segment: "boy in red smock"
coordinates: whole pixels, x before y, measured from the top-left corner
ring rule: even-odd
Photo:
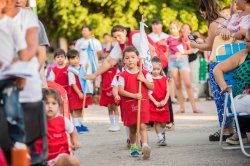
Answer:
[[[144,74],[139,74],[139,67],[137,66],[139,61],[139,54],[135,47],[128,46],[130,47],[126,47],[123,53],[123,61],[126,67],[126,70],[118,74],[119,76],[118,82],[119,88],[119,93],[122,97],[122,108],[124,112],[124,125],[129,127],[130,133],[129,135],[131,143],[130,154],[132,157],[136,157],[140,155],[138,151],[138,147],[136,145],[136,130],[137,122],[138,100],[142,99],[141,100],[141,110],[140,129],[142,145],[142,151],[144,159],[148,159],[150,156],[151,149],[148,144],[146,125],[149,121],[150,116],[149,109],[149,103],[148,90],[152,90],[154,86],[153,83],[152,77],[147,71],[143,70],[142,73]],[[139,79],[142,83],[141,95],[138,93],[139,85],[138,83]]]
[[[59,84],[67,91],[68,85],[68,77],[67,72],[68,66],[65,62],[66,58],[66,54],[64,50],[62,49],[57,49],[54,54],[54,58],[56,63],[56,66],[52,68],[50,73],[48,77],[49,82],[50,81],[53,81]]]
[[[77,51],[73,49],[68,51],[67,56],[70,65],[68,69],[68,77],[69,81],[68,94],[69,104],[73,121],[78,133],[88,132],[89,130],[85,125],[84,127],[82,113],[83,99],[84,95],[82,89],[79,78],[79,74],[81,67],[80,63],[79,65],[80,57],[78,51]],[[86,99],[86,103],[85,106],[91,105],[92,104],[92,100],[90,95],[87,95]]]

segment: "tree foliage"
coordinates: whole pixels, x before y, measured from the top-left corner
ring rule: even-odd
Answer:
[[[81,35],[81,30],[84,25],[89,25],[93,28],[93,32],[96,37],[101,38],[102,34],[110,31],[113,25],[120,24],[127,26],[133,29],[138,29],[138,23],[141,19],[141,15],[144,15],[146,19],[146,24],[150,25],[150,23],[154,18],[158,18],[162,20],[166,32],[168,32],[169,21],[176,19],[181,23],[189,23],[194,30],[198,30],[204,34],[207,30],[207,24],[200,15],[198,9],[198,0],[38,0],[38,16],[44,24],[48,33],[50,40],[56,40],[61,37],[64,37],[70,40],[79,38]],[[222,7],[230,4],[231,0],[219,0]]]

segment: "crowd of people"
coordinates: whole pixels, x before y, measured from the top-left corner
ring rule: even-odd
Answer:
[[[174,127],[174,122],[172,104],[178,102],[180,108],[174,113],[181,114],[186,112],[184,104],[186,97],[190,101],[193,113],[203,113],[198,107],[196,103],[199,96],[199,77],[200,59],[205,59],[209,64],[209,77],[212,92],[218,114],[219,125],[222,125],[224,102],[223,92],[227,90],[228,86],[223,77],[224,73],[234,70],[234,78],[237,84],[233,90],[233,94],[237,111],[250,113],[249,92],[250,84],[250,59],[249,55],[250,47],[250,0],[232,0],[231,7],[222,9],[216,0],[200,0],[198,8],[202,16],[208,23],[208,33],[206,38],[201,35],[199,31],[192,32],[191,26],[187,23],[181,24],[175,20],[171,21],[169,25],[169,34],[163,32],[163,25],[160,19],[155,19],[151,22],[152,32],[147,37],[152,66],[151,72],[141,67],[140,53],[140,32],[120,25],[113,26],[110,33],[103,34],[103,44],[97,39],[93,37],[91,26],[83,26],[82,31],[82,37],[71,44],[67,51],[59,48],[54,51],[54,61],[48,68],[47,72],[43,71],[46,57],[46,48],[49,44],[44,28],[37,16],[31,9],[25,7],[28,0],[0,0],[0,37],[6,41],[0,43],[0,71],[3,72],[15,64],[22,62],[33,67],[32,76],[23,78],[18,76],[0,77],[0,98],[8,125],[10,138],[14,149],[35,151],[38,153],[43,151],[41,139],[27,144],[23,113],[27,105],[36,110],[43,109],[42,107],[36,108],[40,104],[45,103],[45,108],[48,137],[48,148],[47,165],[59,165],[63,163],[69,165],[80,165],[78,159],[70,153],[69,149],[75,150],[81,147],[77,135],[86,132],[91,132],[84,122],[84,109],[93,104],[92,97],[93,92],[100,87],[100,100],[99,105],[107,107],[110,124],[108,131],[115,132],[120,130],[120,118],[123,123],[126,134],[126,142],[129,148],[129,154],[133,157],[140,157],[140,148],[144,159],[150,158],[151,148],[148,143],[147,126],[154,124],[158,146],[167,146],[167,141],[165,131],[167,127]],[[216,62],[215,43],[217,37],[224,42],[244,42],[246,46],[245,50],[240,51],[221,63]],[[239,144],[238,134],[233,127],[233,119],[227,118],[222,139],[229,144]],[[249,142],[245,132],[249,132],[249,119],[239,118],[244,143]],[[47,87],[47,81],[53,81],[63,88],[69,99],[63,101],[58,90]],[[71,119],[62,115],[63,102],[68,102]],[[97,61],[92,63],[99,63],[99,67],[95,70],[88,55],[90,48]],[[221,132],[217,131],[209,136],[209,141],[219,141]],[[227,14],[226,10],[231,10],[231,14]],[[183,87],[186,91],[183,96]],[[35,157],[30,152],[31,158]],[[140,118],[137,117],[140,110]]]

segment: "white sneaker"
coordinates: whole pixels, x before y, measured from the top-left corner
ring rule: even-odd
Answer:
[[[112,132],[116,132],[120,130],[120,127],[118,126],[112,126],[108,128],[108,131]]]
[[[120,130],[120,127],[118,126],[114,126],[113,131],[115,132]]]

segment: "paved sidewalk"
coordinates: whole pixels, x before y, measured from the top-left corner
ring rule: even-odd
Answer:
[[[87,109],[85,113],[85,119],[86,123],[90,129],[90,133],[83,134],[78,137],[83,147],[74,154],[79,158],[81,165],[88,166],[130,166],[134,165],[139,166],[205,166],[246,166],[250,165],[250,158],[245,157],[240,151],[224,151],[219,147],[218,142],[208,142],[208,135],[218,130],[218,124],[214,101],[199,101],[198,105],[204,113],[202,114],[195,114],[191,113],[191,107],[189,103],[186,103],[186,114],[175,115],[175,130],[166,133],[166,137],[168,145],[167,147],[158,147],[156,143],[157,139],[155,132],[153,130],[148,132],[149,136],[149,143],[152,149],[152,154],[150,159],[146,161],[141,158],[132,158],[129,156],[129,152],[126,146],[125,134],[123,128],[118,132],[112,133],[107,131],[109,124],[107,109],[104,107],[92,106]],[[174,110],[178,109],[178,105],[174,105]]]

